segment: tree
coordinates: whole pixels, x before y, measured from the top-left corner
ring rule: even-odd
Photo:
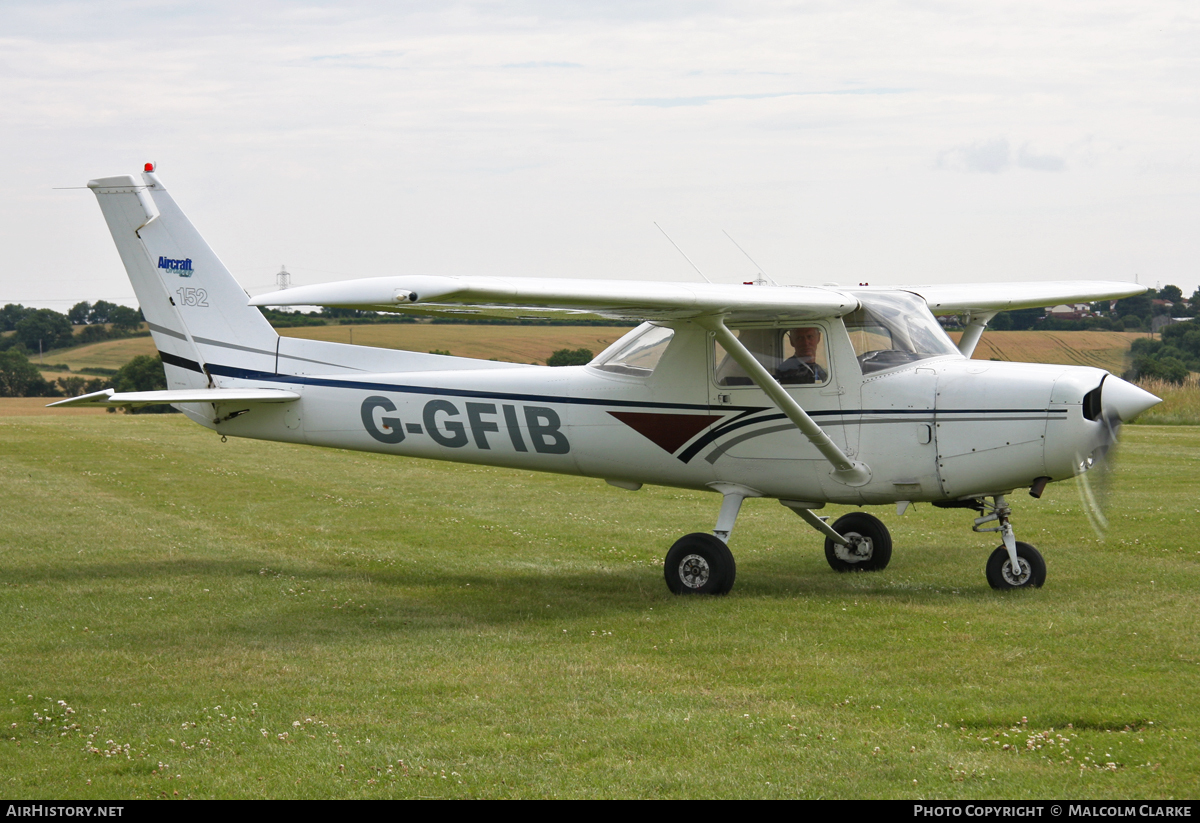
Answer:
[[[99,378],[87,379],[80,376],[70,376],[65,378],[58,378],[56,382],[63,395],[73,397],[102,390],[106,387],[106,381]]]
[[[1161,339],[1163,346],[1174,350],[1168,353],[1176,354],[1200,371],[1200,323],[1195,320],[1169,325],[1162,330]]]
[[[105,300],[99,300],[92,306],[87,323],[94,324],[104,324],[110,322],[110,312],[118,306]]]
[[[1143,294],[1117,300],[1115,311],[1120,317],[1136,316],[1144,320],[1150,318],[1152,311],[1151,298],[1146,294]]]
[[[73,306],[66,315],[73,325],[84,325],[89,322],[89,318],[92,308],[91,304],[86,301],[81,301]]]
[[[140,326],[141,320],[141,315],[139,311],[125,306],[118,306],[113,307],[108,313],[108,320],[112,325],[114,331],[118,331],[130,332],[137,331]]]
[[[1158,293],[1158,298],[1164,300],[1174,303],[1180,302],[1183,298],[1182,291],[1178,286],[1172,285],[1166,285]]]
[[[0,352],[0,396],[11,397],[42,396],[56,396],[58,393],[50,383],[43,378],[38,370],[20,349],[10,349]]]
[[[567,349],[561,349],[554,352],[547,360],[547,365],[552,367],[565,366],[585,365],[591,361],[594,356],[591,350],[583,348],[573,350]]]
[[[108,330],[102,325],[86,325],[80,332],[75,341],[80,345],[102,341],[111,338]]]
[[[1175,357],[1168,356],[1160,358],[1150,357],[1138,357],[1133,360],[1133,372],[1137,378],[1159,378],[1172,383],[1181,384],[1188,378],[1189,371],[1182,361]]]
[[[73,345],[73,327],[66,316],[49,309],[39,309],[31,312],[16,324],[16,335],[30,352],[43,351]]]
[[[132,359],[119,369],[113,379],[113,387],[119,392],[136,392],[162,390],[167,388],[165,374],[160,356],[140,355]],[[131,410],[131,413],[168,413],[174,410],[168,405],[156,405]]]
[[[12,304],[10,303],[0,308],[0,331],[11,331],[15,329],[17,323],[33,310],[18,304]]]
[[[114,388],[119,392],[136,392],[162,390],[167,388],[166,380],[161,358],[157,356],[141,355],[133,358],[118,370],[113,379]]]
[[[1023,330],[1032,329],[1038,321],[1045,317],[1045,309],[1037,308],[1031,308],[1000,312],[990,323],[990,327],[995,330]]]
[[[320,316],[332,319],[351,319],[371,317],[375,317],[377,312],[331,307],[323,307],[320,311]]]

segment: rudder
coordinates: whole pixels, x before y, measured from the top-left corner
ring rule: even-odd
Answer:
[[[152,172],[145,172],[139,182],[132,174],[93,180],[87,184],[96,195],[163,361],[169,389],[187,389],[219,384],[219,377],[251,376],[253,372],[275,373],[279,337],[257,308],[248,305],[248,296],[194,227]]]

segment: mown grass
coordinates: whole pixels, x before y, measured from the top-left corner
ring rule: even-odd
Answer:
[[[1195,631],[1200,575],[1195,486],[1200,429],[1141,426],[1127,430],[1107,542],[1091,535],[1071,484],[1052,485],[1042,500],[1015,499],[1018,536],[1041,547],[1051,570],[1043,590],[997,593],[987,588],[982,567],[996,540],[970,532],[968,515],[921,506],[901,518],[880,509],[896,540],[892,566],[878,574],[838,575],[827,569],[817,535],[776,503],[748,501],[734,537],[739,583],[726,598],[674,598],[662,582],[661,557],[679,534],[712,528],[717,496],[650,487],[632,495],[590,480],[235,440],[226,442],[178,417],[0,417],[3,540],[0,546],[0,795],[8,798],[257,797],[1195,797],[1200,789],[1200,644]]]
[[[1200,425],[1200,374],[1192,373],[1183,384],[1176,384],[1160,379],[1149,378],[1137,381],[1137,385],[1161,398],[1163,402],[1139,416],[1135,422],[1156,425]]]

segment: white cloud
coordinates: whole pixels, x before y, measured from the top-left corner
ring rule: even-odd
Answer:
[[[958,146],[940,152],[935,165],[937,169],[995,174],[1005,171],[1013,167],[1036,171],[1062,171],[1067,167],[1064,157],[1047,154],[1036,154],[1026,142],[1014,155],[1007,139],[1000,137]]]
[[[1018,151],[1016,157],[1016,165],[1022,168],[1039,171],[1049,171],[1053,172],[1062,171],[1066,168],[1066,162],[1064,158],[1058,156],[1046,154],[1035,154],[1026,143]]]
[[[995,174],[1006,170],[1011,164],[1011,151],[1007,138],[997,138],[956,147],[942,151],[938,156],[937,167],[941,169]]]

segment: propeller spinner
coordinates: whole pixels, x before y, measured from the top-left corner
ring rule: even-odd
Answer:
[[[1078,485],[1085,514],[1098,538],[1104,539],[1109,524],[1105,514],[1112,482],[1121,425],[1161,402],[1160,398],[1122,379],[1108,375],[1097,388],[1087,394],[1084,399],[1084,416],[1101,424],[1095,448],[1080,460]]]

